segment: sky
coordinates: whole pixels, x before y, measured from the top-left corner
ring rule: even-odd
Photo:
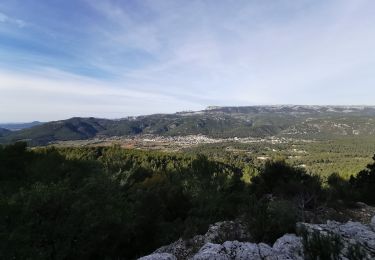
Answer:
[[[106,118],[121,118],[129,116],[203,109],[208,106],[232,106],[286,104],[324,105],[375,105],[375,0],[213,0],[61,0],[0,0],[0,122],[15,122],[59,120],[76,116],[90,116]]]

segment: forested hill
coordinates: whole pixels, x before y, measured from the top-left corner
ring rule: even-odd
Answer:
[[[149,134],[170,136],[202,134],[212,137],[228,138],[233,137],[258,137],[279,136],[297,138],[306,138],[323,139],[350,136],[375,136],[375,107],[361,106],[258,106],[236,107],[211,107],[201,111],[181,112],[173,114],[158,114],[113,120],[93,118],[73,118],[65,120],[50,122],[13,132],[0,135],[0,143],[8,143],[20,140],[24,140],[34,145],[44,145],[54,141],[89,139],[95,137],[128,136],[143,134]]]
[[[3,136],[7,135],[7,134],[11,133],[11,131],[7,129],[3,128],[0,128],[0,137]]]

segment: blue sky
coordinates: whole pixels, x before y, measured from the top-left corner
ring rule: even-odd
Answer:
[[[44,121],[68,118],[74,116],[91,116],[111,118],[118,118],[134,115],[174,112],[184,110],[198,110],[210,105],[308,104],[363,105],[374,105],[375,87],[375,1],[369,0],[242,0],[223,1],[194,0],[188,1],[142,0],[136,1],[100,0],[1,0],[0,5],[0,122],[40,120]]]

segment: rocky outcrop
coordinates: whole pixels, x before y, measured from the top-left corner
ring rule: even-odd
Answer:
[[[236,221],[222,221],[214,224],[210,226],[206,234],[194,236],[193,238],[186,240],[180,239],[173,243],[169,245],[160,248],[155,251],[155,253],[168,253],[173,255],[177,257],[177,259],[189,259],[202,248],[205,244],[209,243],[213,243],[220,244],[226,241],[231,241],[235,240],[240,241],[251,241],[251,236],[248,231],[245,225],[240,222]]]
[[[301,238],[289,233],[278,239],[272,247],[263,243],[258,244],[254,243],[234,241],[227,241],[221,244],[207,243],[199,249],[200,250],[193,255],[188,259],[197,260],[230,260],[234,259],[239,260],[251,259],[258,260],[303,260],[303,254]],[[156,253],[155,253],[145,257],[139,258],[142,260],[166,260],[181,259],[169,253]]]
[[[296,256],[297,258],[298,259],[303,256],[303,249],[302,242],[301,238],[293,234],[289,234],[291,235],[285,235],[277,240],[274,244],[273,246],[273,250],[280,253],[284,255]]]
[[[153,254],[140,258],[140,260],[177,260],[177,259],[174,255],[167,253],[153,253]]]
[[[375,259],[375,230],[372,224],[368,225],[357,222],[353,222],[341,223],[334,221],[329,221],[325,224],[318,224],[298,223],[298,229],[302,233],[307,231],[307,235],[312,236],[314,233],[322,237],[332,237],[336,238],[339,242],[340,246],[339,245],[340,250],[339,254],[341,259],[350,259],[349,255],[355,253],[359,254],[361,259]]]
[[[243,260],[247,259],[262,260],[282,260],[286,259],[293,260],[298,260],[303,259],[303,254],[301,238],[294,235],[285,235],[277,240],[273,247],[263,243],[258,244],[245,242],[232,241],[228,241],[220,245],[209,243],[203,246],[198,253],[193,256],[192,260],[205,260],[218,259],[230,260],[234,259]]]
[[[318,252],[319,253],[325,250],[336,250],[336,252],[328,251],[328,255],[335,254],[341,259],[345,260],[350,259],[375,259],[375,215],[369,224],[365,224],[350,221],[346,223],[342,223],[334,221],[329,221],[325,224],[319,224],[297,223],[298,235],[290,234],[285,235],[277,240],[272,246],[262,243],[251,243],[245,241],[251,241],[251,237],[245,226],[240,223],[231,221],[221,222],[211,225],[207,233],[188,240],[179,240],[169,245],[158,249],[151,255],[141,258],[143,260],[168,260],[179,259],[206,260],[216,259],[231,260],[249,259],[278,260],[299,260],[304,259],[304,250],[310,247],[305,246],[308,242],[313,250],[323,250]],[[335,243],[338,246],[329,247],[330,242]],[[306,251],[306,257],[312,252]],[[310,243],[321,243],[314,245]]]

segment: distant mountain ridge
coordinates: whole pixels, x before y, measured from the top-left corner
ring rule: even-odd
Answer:
[[[224,107],[216,106],[208,107],[205,111],[215,112],[236,113],[285,113],[308,114],[331,113],[333,114],[342,113],[358,113],[370,115],[375,115],[375,106],[341,106],[335,105],[329,106],[307,105],[267,105],[265,106],[232,106],[234,107],[228,106]]]
[[[316,139],[323,139],[350,136],[375,136],[375,107],[369,106],[312,106],[290,105],[281,105],[279,106],[256,106],[234,107],[210,107],[201,111],[180,112],[172,114],[158,114],[113,120],[94,118],[74,118],[40,124],[29,128],[7,133],[0,138],[0,143],[7,143],[22,140],[28,141],[31,145],[43,145],[57,141],[88,139],[96,137],[129,136],[144,134],[150,134],[167,136],[190,135],[195,135],[199,134],[214,137],[226,138],[231,137],[258,137],[279,136],[295,138]]]
[[[34,122],[20,123],[5,123],[1,124],[0,122],[0,128],[9,129],[7,130],[15,131],[23,129],[32,127],[44,123],[37,121],[32,121]]]

